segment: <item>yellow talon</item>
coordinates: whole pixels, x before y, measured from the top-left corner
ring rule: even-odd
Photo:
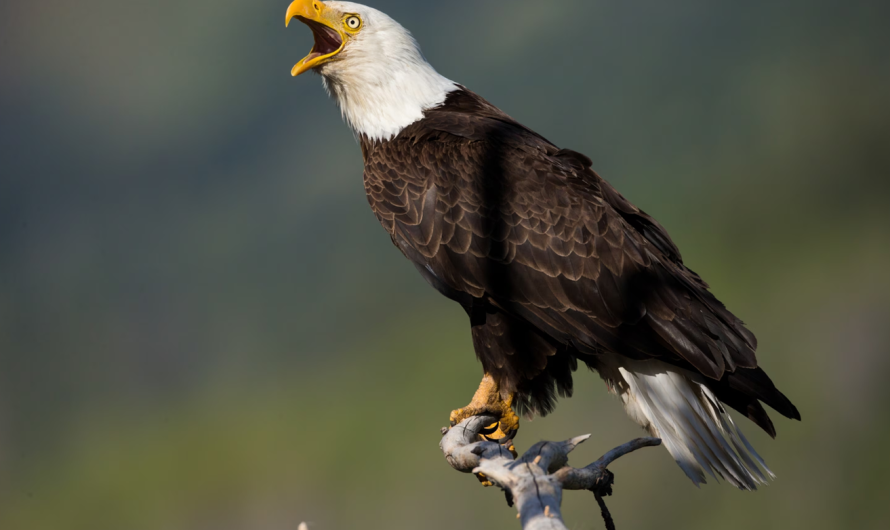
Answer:
[[[493,486],[493,482],[487,479],[483,473],[476,473],[475,475],[480,482],[484,487],[488,487]]]
[[[497,383],[491,375],[486,372],[472,400],[466,407],[452,411],[450,416],[451,426],[455,425],[467,418],[481,414],[491,414],[499,417],[498,422],[486,428],[486,431],[495,430],[491,433],[482,435],[485,440],[496,441],[504,439],[512,439],[519,427],[519,419],[512,409],[512,394],[502,395]]]

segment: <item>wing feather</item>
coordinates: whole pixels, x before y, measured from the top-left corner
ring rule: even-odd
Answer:
[[[590,168],[590,159],[574,151],[561,150],[473,95],[440,111],[428,111],[425,119],[413,124],[390,142],[362,142],[366,160],[365,183],[368,199],[379,220],[408,257],[435,277],[438,285],[462,296],[481,300],[539,328],[551,340],[584,353],[607,350],[636,359],[657,358],[720,382],[726,373],[756,369],[756,338],[708,291],[706,282],[683,264],[680,252],[660,224],[633,205]],[[766,429],[768,417],[739,395],[754,395],[778,404],[781,413],[797,412],[778,391],[751,375],[722,385],[732,402]],[[708,461],[714,468],[731,475],[733,463]],[[705,447],[712,441],[707,433],[700,433]]]

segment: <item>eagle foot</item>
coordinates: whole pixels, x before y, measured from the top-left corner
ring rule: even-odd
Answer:
[[[450,417],[451,426],[456,425],[465,419],[477,415],[491,415],[499,418],[497,422],[487,427],[480,433],[480,437],[487,441],[493,441],[508,446],[509,450],[516,456],[512,441],[519,428],[519,418],[512,409],[512,394],[503,397],[495,380],[486,372],[471,402],[465,407],[452,411]]]

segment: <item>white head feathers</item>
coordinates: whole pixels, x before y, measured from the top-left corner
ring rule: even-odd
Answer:
[[[384,13],[365,6],[349,2],[325,1],[327,7],[345,13],[354,13],[361,16],[363,23],[361,31],[350,38],[342,51],[332,60],[315,69],[323,78],[324,86],[339,105],[344,119],[355,132],[376,140],[391,139],[407,126],[423,117],[423,111],[443,103],[447,94],[457,88],[456,84],[439,74],[424,58],[417,43],[408,31]]]

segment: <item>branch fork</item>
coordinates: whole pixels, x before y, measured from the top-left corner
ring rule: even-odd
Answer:
[[[494,416],[481,415],[468,418],[450,429],[444,429],[440,447],[450,465],[460,472],[482,474],[490,481],[504,490],[508,504],[516,506],[523,530],[567,530],[562,518],[560,509],[563,490],[588,490],[593,492],[602,511],[607,529],[615,529],[602,497],[610,495],[613,476],[607,468],[617,458],[641,448],[661,444],[659,438],[638,438],[613,449],[591,464],[583,468],[568,467],[568,454],[591,435],[580,436],[561,442],[542,441],[534,445],[516,460],[507,447],[513,442],[502,444],[479,440],[480,431],[498,420]]]

